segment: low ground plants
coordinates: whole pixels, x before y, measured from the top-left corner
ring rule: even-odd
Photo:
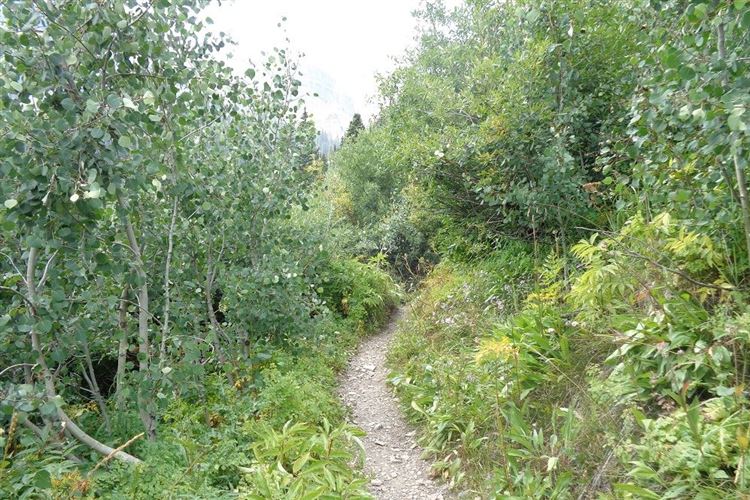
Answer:
[[[32,498],[51,496],[59,498],[106,496],[110,498],[156,498],[168,490],[176,497],[207,498],[324,498],[328,497],[367,498],[365,477],[360,471],[362,453],[358,438],[362,432],[344,423],[345,410],[335,393],[336,376],[360,338],[383,323],[398,299],[394,282],[376,267],[353,260],[332,265],[325,292],[351,305],[348,314],[324,306],[308,333],[291,339],[255,343],[247,364],[235,372],[234,384],[230,384],[222,373],[208,374],[201,393],[186,393],[170,402],[161,417],[162,435],[158,442],[135,441],[129,449],[145,462],[137,466],[111,462],[96,469],[97,457],[90,457],[82,447],[55,441],[54,436],[38,437],[22,426],[20,413],[13,414],[14,424],[0,435],[4,456],[0,463],[2,496]],[[137,416],[126,412],[113,420],[113,431],[124,435],[137,424]],[[96,405],[81,406],[75,414],[84,424],[94,424],[98,419]]]
[[[747,434],[750,423],[745,392],[747,332],[743,295],[726,282],[727,261],[709,235],[689,230],[685,223],[662,214],[650,220],[636,215],[617,232],[582,241],[571,249],[579,264],[566,282],[559,258],[554,255],[534,265],[530,252],[518,247],[504,248],[480,262],[441,263],[425,281],[407,320],[402,325],[390,358],[393,384],[411,418],[421,427],[421,441],[434,460],[434,471],[460,489],[491,496],[570,498],[597,495],[640,498],[674,498],[696,494],[704,498],[720,498],[747,493]],[[515,287],[500,299],[492,293],[512,283],[530,283],[524,288]]]

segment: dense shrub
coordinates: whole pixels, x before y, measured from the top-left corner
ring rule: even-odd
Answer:
[[[553,256],[534,267],[518,247],[500,250],[495,256],[467,265],[441,263],[428,277],[407,321],[402,325],[389,360],[394,370],[391,380],[410,415],[422,428],[422,442],[435,458],[435,470],[460,488],[483,494],[529,497],[588,496],[601,491],[650,499],[695,494],[718,498],[747,492],[745,432],[750,422],[744,390],[748,342],[744,301],[723,278],[729,264],[708,235],[688,230],[686,224],[663,214],[648,222],[636,215],[615,235],[578,243],[573,250],[583,263],[566,284],[563,278],[563,260]],[[496,298],[492,291],[506,289],[507,295]],[[529,286],[510,288],[525,280]],[[497,266],[491,275],[485,270]]]
[[[327,287],[340,304],[348,304],[347,312],[324,308],[308,325],[308,330],[282,341],[270,339],[253,343],[247,362],[235,372],[234,386],[220,373],[208,374],[200,390],[179,392],[162,413],[162,433],[158,442],[137,441],[129,448],[146,462],[135,467],[111,462],[90,475],[96,456],[84,467],[64,457],[69,453],[88,460],[89,454],[83,448],[65,443],[41,442],[18,424],[12,435],[0,435],[6,453],[1,464],[0,495],[12,498],[24,495],[102,495],[112,498],[154,498],[169,490],[176,496],[199,498],[230,498],[239,495],[261,498],[281,497],[296,498],[303,494],[365,496],[365,480],[353,458],[359,454],[358,431],[343,424],[345,411],[336,393],[337,374],[362,335],[378,327],[388,316],[398,297],[392,279],[374,266],[343,258],[329,261]],[[128,411],[113,420],[113,431],[124,437],[138,423],[138,415]],[[74,413],[84,424],[97,422],[96,407],[89,405]]]

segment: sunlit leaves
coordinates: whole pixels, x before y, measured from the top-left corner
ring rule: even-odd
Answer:
[[[307,235],[294,234],[286,225],[291,212],[304,202],[310,180],[303,168],[313,159],[315,127],[304,115],[296,62],[283,50],[275,50],[267,63],[239,78],[215,53],[225,45],[222,35],[207,35],[195,14],[208,2],[150,2],[129,2],[57,4],[19,0],[0,6],[3,31],[0,35],[0,89],[5,90],[0,105],[0,147],[3,151],[0,223],[1,277],[25,264],[29,247],[41,249],[37,281],[48,262],[49,273],[39,291],[42,300],[32,315],[17,294],[11,297],[15,334],[0,337],[2,361],[29,356],[28,333],[35,322],[54,368],[68,364],[85,340],[97,354],[110,355],[117,347],[119,295],[128,288],[128,315],[139,316],[137,288],[149,285],[148,326],[152,350],[137,354],[148,366],[129,377],[149,413],[170,402],[174,393],[169,384],[179,382],[186,391],[200,383],[203,369],[181,367],[181,356],[206,357],[207,314],[204,284],[207,271],[215,274],[212,291],[224,294],[234,307],[225,322],[226,334],[214,337],[229,354],[229,366],[239,356],[240,336],[289,333],[311,317],[312,295],[300,259],[313,257],[305,244]],[[173,232],[172,274],[169,281],[171,321],[165,328],[161,323],[167,306],[164,282],[167,234]],[[129,222],[142,249],[143,273],[128,240],[125,221]],[[163,327],[166,332],[164,369],[156,367]],[[125,338],[134,345],[135,321],[127,321]],[[60,378],[75,376],[78,362]],[[316,266],[308,259],[306,268],[312,274]],[[268,321],[254,322],[263,313]],[[245,284],[252,274],[254,287]]]
[[[727,124],[730,130],[735,131],[741,132],[747,130],[747,126],[743,120],[743,116],[745,109],[741,107],[735,107],[731,112],[727,120]]]

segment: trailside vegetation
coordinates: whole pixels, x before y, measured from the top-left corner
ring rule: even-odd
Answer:
[[[326,218],[310,219],[309,205],[318,195],[320,159],[315,148],[316,127],[306,113],[296,57],[280,48],[240,76],[231,70],[220,54],[231,41],[210,32],[210,22],[201,11],[209,2],[117,0],[104,2],[13,0],[0,4],[0,302],[0,496],[5,498],[84,497],[155,498],[168,491],[177,496],[205,498],[237,497],[363,496],[365,480],[352,465],[359,454],[356,429],[343,424],[344,411],[334,392],[336,374],[359,335],[377,326],[396,301],[394,282],[379,268],[333,248],[326,239]]]
[[[214,34],[202,10],[209,0],[120,0],[92,1],[9,0],[0,4],[0,496],[9,498],[74,497],[153,498],[166,492],[185,498],[369,498],[358,429],[345,423],[346,412],[336,394],[336,377],[359,338],[384,322],[399,299],[399,282],[413,293],[389,356],[392,384],[438,476],[470,498],[732,498],[750,495],[750,405],[747,385],[750,338],[750,202],[746,180],[750,151],[750,3],[745,0],[468,0],[449,10],[441,0],[425,1],[416,13],[419,37],[392,73],[379,78],[379,112],[367,124],[356,114],[340,148],[324,159],[317,151],[315,119],[306,112],[298,58],[288,49],[275,49],[240,76],[225,63],[232,41]]]
[[[380,80],[381,111],[373,124],[333,155],[330,172],[334,212],[362,229],[361,248],[390,262],[394,269],[420,286],[390,354],[391,381],[434,464],[434,471],[459,491],[485,498],[732,498],[750,493],[748,461],[748,299],[750,232],[746,176],[750,147],[747,122],[750,7],[747,2],[678,1],[470,0],[452,10],[430,1],[416,14],[422,25],[417,45],[394,72]]]

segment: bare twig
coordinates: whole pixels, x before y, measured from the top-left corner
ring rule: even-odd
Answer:
[[[24,367],[29,367],[34,368],[39,365],[37,364],[25,363],[19,363],[7,367],[1,371],[0,372],[0,376],[1,376],[12,369]]]
[[[646,256],[630,250],[623,250],[624,253],[629,256],[641,259],[665,271],[679,276],[693,284],[698,286],[727,292],[728,288],[708,283],[702,282],[693,278],[685,272],[678,269],[671,268],[657,261]]]
[[[15,270],[17,274],[21,276],[24,280],[24,284],[25,284],[25,280],[24,275],[21,271],[16,265],[14,261],[10,255],[0,252],[0,255],[2,255],[6,257],[10,263],[11,265]]]
[[[24,300],[31,310],[34,315],[36,315],[36,309],[33,303],[29,300],[27,296],[17,290],[13,288],[4,286],[0,286],[0,290],[5,291],[11,292],[20,297]]]
[[[58,253],[57,249],[50,257],[47,262],[45,266],[43,271],[42,276],[37,287],[39,289],[43,288],[45,284],[48,277],[48,273],[55,258]]]
[[[92,474],[102,466],[111,460],[114,456],[145,435],[145,432],[142,432],[129,440],[122,445],[116,448],[96,464],[94,468],[88,473],[88,477],[91,477]]]
[[[219,116],[214,119],[199,127],[189,132],[176,140],[176,142],[182,142],[182,141],[199,132],[221,119],[221,116]]]
[[[92,53],[90,49],[84,43],[79,36],[66,27],[55,21],[39,4],[36,0],[32,0],[32,2],[37,8],[42,15],[52,24],[56,26],[61,29],[69,35],[76,40],[76,41],[93,59],[97,59],[96,55]]]

